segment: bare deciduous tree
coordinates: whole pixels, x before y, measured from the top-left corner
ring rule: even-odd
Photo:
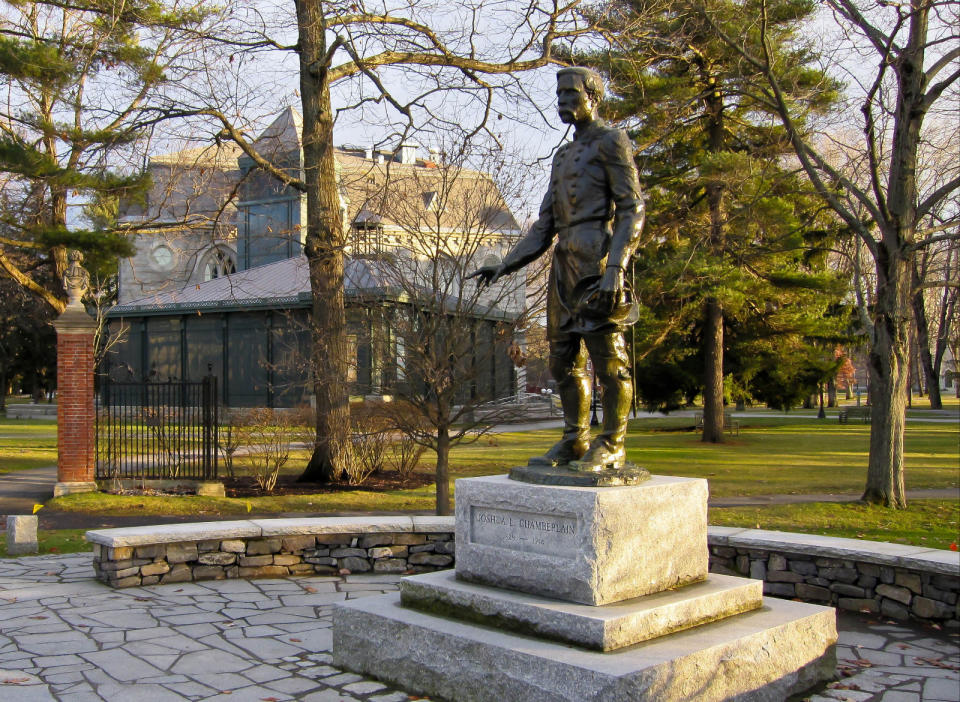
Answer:
[[[382,194],[384,219],[400,230],[401,246],[372,257],[370,265],[399,303],[388,308],[378,304],[370,311],[388,316],[385,326],[390,334],[383,372],[394,388],[394,401],[382,405],[381,414],[395,430],[436,453],[435,474],[438,514],[450,514],[449,470],[450,449],[459,443],[475,441],[510,412],[503,390],[516,385],[515,368],[508,353],[516,329],[530,312],[523,280],[511,280],[483,290],[466,276],[479,266],[502,257],[521,234],[502,194],[518,184],[503,176],[496,181],[488,173],[500,173],[495,153],[486,159],[462,143],[459,148],[446,149],[447,159],[432,169],[416,169],[392,176]]]
[[[220,126],[217,138],[235,141],[255,164],[285,185],[306,195],[304,250],[309,263],[313,301],[312,362],[317,409],[316,450],[302,478],[323,481],[341,473],[350,460],[349,407],[346,383],[348,349],[343,295],[345,234],[334,153],[334,123],[341,110],[354,108],[365,117],[377,109],[390,117],[385,140],[397,143],[427,123],[466,136],[495,131],[490,127],[502,113],[501,109],[527,97],[517,74],[559,62],[556,48],[593,31],[595,19],[581,12],[581,0],[563,3],[535,0],[519,3],[474,1],[453,5],[433,0],[418,0],[393,6],[368,4],[362,0],[295,0],[288,26],[251,8],[234,10],[244,20],[233,35],[218,39],[233,61],[238,55],[269,51],[293,53],[299,73],[299,94],[302,110],[303,172],[291,172],[257,151],[235,118],[238,97],[226,95],[222,101],[176,111],[178,115],[212,118]],[[457,101],[473,106],[473,117],[464,124],[460,110],[455,117],[443,116]],[[334,90],[344,105],[334,108]],[[533,104],[525,101],[529,113],[538,114]]]
[[[768,46],[758,54],[750,52],[741,38],[725,35],[717,21],[713,28],[767,79],[759,95],[784,123],[794,150],[811,184],[856,236],[873,266],[874,286],[869,321],[870,350],[868,363],[873,410],[868,468],[864,501],[895,507],[905,507],[903,438],[910,343],[910,308],[914,264],[919,250],[959,238],[957,206],[948,209],[942,222],[928,227],[929,215],[955,199],[960,185],[960,163],[939,171],[934,177],[922,177],[926,169],[921,148],[931,129],[949,129],[947,142],[957,148],[957,91],[960,80],[960,4],[956,0],[873,2],[866,0],[824,0],[833,20],[843,33],[847,65],[855,64],[855,70],[847,75],[852,101],[859,104],[859,115],[847,115],[847,122],[859,121],[859,148],[850,147],[845,152],[862,154],[860,179],[832,158],[821,136],[800,129],[806,104],[803,99],[790,98],[789,85],[784,84],[782,67],[775,64]],[[764,5],[756,27],[764,42],[767,19]],[[877,67],[864,76],[867,65]]]

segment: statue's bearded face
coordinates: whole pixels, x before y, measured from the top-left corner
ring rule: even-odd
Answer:
[[[588,93],[581,78],[575,75],[565,74],[559,76],[557,85],[558,113],[562,122],[566,124],[576,124],[589,119],[594,116],[595,103]]]

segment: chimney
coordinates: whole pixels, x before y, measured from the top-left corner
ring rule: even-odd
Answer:
[[[417,155],[419,148],[415,143],[406,142],[399,145],[400,156],[400,163],[405,164],[412,165],[416,163]]]

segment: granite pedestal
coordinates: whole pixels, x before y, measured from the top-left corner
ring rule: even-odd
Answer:
[[[456,574],[459,579],[590,605],[600,605],[653,593],[706,579],[708,571],[707,524],[707,484],[706,480],[656,476],[637,486],[607,487],[576,487],[526,484],[502,476],[491,476],[456,481]]]
[[[831,675],[835,666],[836,616],[831,608],[762,598],[762,581],[708,574],[706,531],[707,484],[704,480],[656,476],[637,486],[591,488],[530,484],[495,476],[457,481],[456,570],[403,578],[400,593],[349,601],[333,612],[334,664],[383,679],[414,693],[456,702],[673,701],[748,700],[779,702]]]

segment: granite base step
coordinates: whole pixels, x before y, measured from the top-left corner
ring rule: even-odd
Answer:
[[[458,619],[581,646],[589,649],[609,651],[758,608],[762,605],[762,581],[723,575],[710,575],[707,580],[671,590],[600,606],[591,606],[554,600],[458,580],[451,569],[402,579],[400,588],[402,605],[429,613],[451,616]]]
[[[835,664],[836,621],[834,609],[803,603],[767,598],[759,609],[610,652],[598,652],[417,611],[401,606],[399,593],[350,600],[333,609],[333,665],[378,678],[412,693],[457,702],[694,702],[779,702],[833,676]]]

